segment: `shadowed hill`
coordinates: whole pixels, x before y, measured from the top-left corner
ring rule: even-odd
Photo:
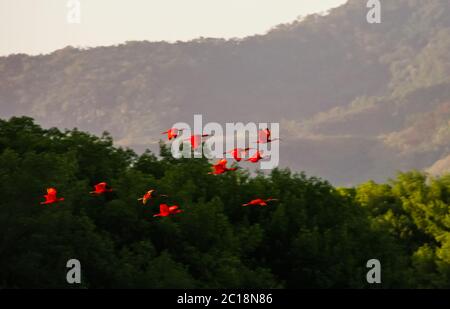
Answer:
[[[382,2],[382,24],[367,24],[365,1],[353,0],[324,16],[314,15],[273,29],[266,34],[238,40],[204,39],[171,44],[163,42],[129,42],[123,45],[82,50],[69,47],[43,56],[12,55],[0,58],[0,116],[31,115],[46,127],[77,127],[98,134],[107,129],[119,143],[141,151],[147,148],[155,149],[162,130],[178,121],[192,122],[194,113],[202,113],[205,122],[280,122],[283,139],[281,150],[281,164],[297,170],[303,170],[341,184],[356,183],[370,178],[380,180],[390,176],[397,169],[425,168],[449,154],[446,144],[450,143],[449,128],[442,120],[437,128],[412,140],[407,137],[423,118],[443,109],[450,98],[450,5],[448,1],[393,0]],[[430,147],[424,145],[439,139]]]

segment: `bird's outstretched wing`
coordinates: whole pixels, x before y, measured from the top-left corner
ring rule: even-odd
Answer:
[[[271,133],[269,129],[263,129],[265,130],[260,130],[258,133],[258,142],[261,143],[267,143],[270,139]]]

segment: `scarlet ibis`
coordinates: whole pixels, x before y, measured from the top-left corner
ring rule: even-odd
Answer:
[[[226,159],[222,159],[217,163],[213,165],[212,164],[213,172],[209,172],[208,174],[218,175],[231,171],[235,171],[238,169],[236,168],[228,168],[226,167],[227,163],[227,161]]]
[[[49,188],[47,189],[47,193],[48,194],[44,195],[45,201],[43,202],[40,203],[42,204],[50,204],[62,201],[64,201],[64,198],[58,198],[57,195],[57,190],[54,188]]]
[[[141,201],[142,199],[142,203],[145,205],[148,201],[149,200],[156,197],[156,190],[152,189],[148,191],[147,191],[142,198],[139,198],[138,201]],[[159,196],[167,197],[167,195],[160,194]]]
[[[263,156],[263,152],[257,150],[255,154],[253,156],[246,160],[247,161],[249,161],[253,163],[256,163],[265,158],[267,157],[265,156]]]
[[[112,192],[113,190],[109,188],[107,188],[108,186],[106,182],[102,182],[95,185],[94,186],[94,191],[91,191],[90,194],[97,195],[101,195],[107,192]]]
[[[194,150],[198,148],[202,143],[203,138],[205,137],[209,137],[211,135],[207,134],[204,134],[200,135],[191,135],[191,137],[184,140],[190,140],[191,146]]]
[[[273,201],[277,201],[278,199],[269,198],[264,200],[259,198],[257,199],[251,200],[251,201],[247,203],[242,205],[243,206],[265,206],[269,205],[266,203]]]
[[[263,144],[272,142],[278,140],[282,140],[278,138],[272,139],[271,138],[271,132],[269,129],[265,129],[263,130],[259,130],[258,133],[258,139],[257,143],[259,143]]]
[[[183,210],[179,209],[179,206],[177,205],[168,206],[167,204],[160,204],[160,213],[154,215],[154,217],[167,217],[167,216],[183,212]]]
[[[160,133],[163,134],[167,134],[168,139],[169,141],[178,137],[180,131],[181,131],[185,130],[183,129],[172,128],[167,131]]]
[[[244,149],[240,148],[236,148],[232,150],[227,152],[224,152],[224,154],[231,153],[234,159],[238,162],[240,162],[242,158],[241,159],[241,154],[245,154],[244,155],[252,148],[246,148]]]

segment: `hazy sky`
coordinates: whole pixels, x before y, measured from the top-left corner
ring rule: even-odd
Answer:
[[[0,0],[0,55],[7,55],[13,53],[25,53],[32,54],[47,53],[68,45],[79,46],[92,46],[116,44],[131,40],[167,41],[186,40],[201,37],[213,37],[232,38],[264,33],[275,25],[292,21],[301,16],[316,12],[322,12],[342,4],[347,0],[79,0],[81,15],[80,24],[71,24],[67,22],[68,2],[77,0]]]

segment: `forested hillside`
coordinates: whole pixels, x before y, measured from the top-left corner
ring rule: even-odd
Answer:
[[[131,147],[140,154],[148,146],[156,153],[161,131],[177,121],[192,122],[194,113],[202,113],[205,122],[280,122],[283,141],[281,145],[281,166],[325,178],[338,185],[356,184],[369,179],[384,181],[398,170],[428,169],[438,174],[447,171],[448,165],[434,163],[449,157],[450,131],[449,122],[450,82],[450,2],[446,0],[396,0],[382,1],[382,24],[368,24],[366,1],[352,0],[326,15],[312,15],[270,30],[267,34],[232,40],[202,38],[187,42],[128,42],[118,46],[79,49],[68,47],[47,55],[31,56],[20,54],[0,58],[0,116],[4,118],[25,115],[33,117],[46,128],[55,126],[61,129],[76,127],[94,134],[109,131],[118,145]]]
[[[76,130],[43,129],[30,118],[23,117],[0,121],[0,287],[70,287],[66,282],[66,262],[72,258],[80,259],[82,267],[82,287],[98,288],[111,287],[173,288],[266,287],[278,288],[329,287],[403,287],[408,288],[429,287],[450,288],[450,175],[429,179],[420,172],[402,173],[386,184],[369,182],[350,188],[335,188],[326,181],[281,169],[274,169],[271,174],[252,177],[244,170],[217,176],[209,175],[210,163],[205,159],[173,159],[166,146],[162,145],[159,159],[149,151],[139,155],[128,149],[114,147],[110,134],[105,133],[100,137]],[[382,268],[382,285],[369,285],[366,280],[366,261],[376,258],[380,260]],[[161,202],[179,205],[184,212],[165,218],[154,217]],[[45,189],[54,186],[65,200],[51,205],[41,205]],[[266,207],[243,207],[242,204],[256,197],[279,199]],[[170,196],[157,198],[144,205],[138,200],[150,187]],[[101,196],[89,195],[93,185],[102,181],[107,182],[114,191]]]

